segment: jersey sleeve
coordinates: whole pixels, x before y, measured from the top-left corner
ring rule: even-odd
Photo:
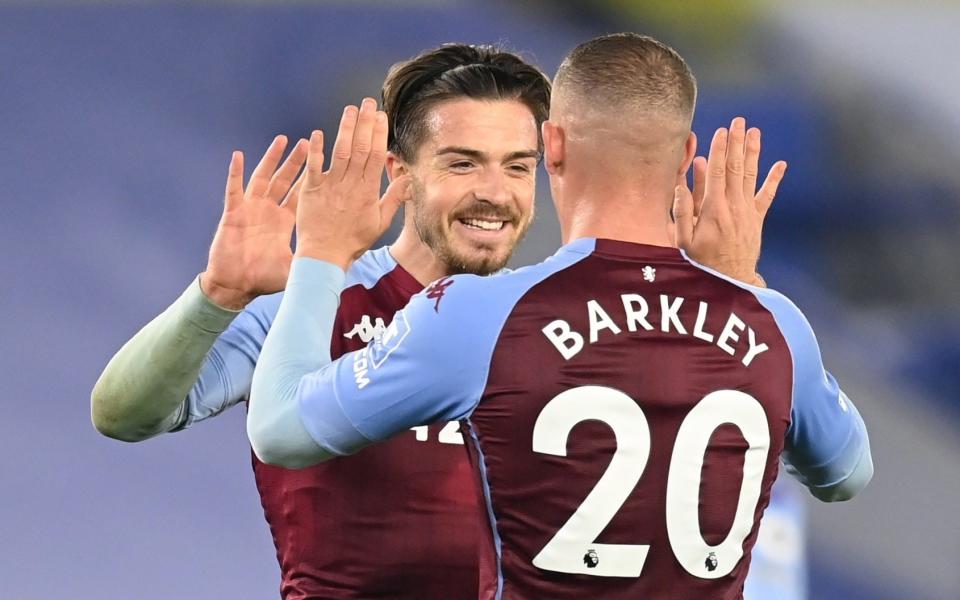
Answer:
[[[471,311],[471,275],[444,279],[412,298],[409,304],[396,314],[384,333],[365,348],[351,353],[302,379],[297,393],[301,418],[313,440],[337,454],[348,454],[414,426],[461,419],[469,415],[479,402],[486,380],[493,347],[500,328],[491,318],[496,311]]]
[[[793,398],[790,425],[786,434],[783,459],[787,471],[807,487],[815,497],[824,501],[839,501],[851,498],[867,485],[873,474],[873,466],[868,436],[864,422],[856,408],[839,386],[834,377],[824,368],[819,347],[815,335],[806,318],[792,302],[775,292],[768,292],[762,300],[773,312],[790,348],[794,367]]]
[[[218,413],[242,400],[246,395],[257,354],[279,299],[266,297],[257,300],[244,311],[231,311],[213,304],[202,292],[198,277],[170,306],[141,329],[113,356],[98,379],[91,393],[91,414],[95,427],[104,435],[127,441],[140,441],[161,433],[180,430]]]
[[[171,431],[181,430],[220,413],[248,397],[255,365],[268,331],[275,316],[282,297],[282,293],[258,297],[244,309],[217,338],[205,359],[199,375],[183,403],[178,420]]]
[[[494,342],[499,331],[490,319],[499,312],[487,303],[484,310],[472,310],[472,275],[442,280],[411,299],[407,307],[397,313],[383,335],[363,349],[330,361],[329,344],[318,345],[310,340],[329,338],[336,306],[330,299],[342,284],[342,270],[338,278],[336,268],[319,260],[296,259],[277,318],[266,342],[255,372],[248,418],[248,434],[260,460],[295,469],[340,455],[350,454],[412,426],[464,417],[471,412],[481,395]]]

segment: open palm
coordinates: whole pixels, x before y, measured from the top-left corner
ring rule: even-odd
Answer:
[[[243,154],[237,150],[231,158],[225,193],[224,210],[210,249],[208,266],[201,278],[202,289],[212,301],[227,308],[240,309],[257,296],[284,290],[292,259],[291,238],[296,220],[296,206],[300,182],[296,178],[307,156],[307,140],[299,140],[283,164],[277,168],[287,144],[286,136],[277,136],[252,174],[245,190],[243,183]]]

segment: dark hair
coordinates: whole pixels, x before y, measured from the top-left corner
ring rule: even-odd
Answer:
[[[579,45],[570,52],[561,64],[554,82],[557,90],[563,89],[563,93],[571,92],[578,98],[588,97],[593,101],[607,104],[636,106],[647,110],[654,109],[674,111],[681,115],[692,117],[697,91],[695,78],[685,61],[674,49],[651,37],[634,33],[618,33],[599,37]]]
[[[388,145],[390,150],[405,160],[414,161],[425,132],[425,117],[430,108],[441,101],[458,98],[487,99],[515,99],[527,106],[535,118],[538,127],[548,117],[551,82],[538,68],[526,62],[517,55],[492,46],[459,44],[446,44],[437,48],[426,51],[411,59],[394,65],[390,70],[382,88],[382,105],[389,118],[390,126]],[[538,147],[542,152],[542,141],[538,141]]]

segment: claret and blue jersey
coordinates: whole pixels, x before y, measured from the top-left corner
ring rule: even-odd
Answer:
[[[392,599],[463,598],[476,594],[477,495],[457,423],[433,425],[399,433],[389,441],[340,460],[330,461],[302,470],[285,469],[252,459],[256,482],[281,567],[281,596],[288,600],[315,598],[388,598]],[[394,261],[387,247],[365,253],[347,272],[332,328],[320,337],[303,340],[325,350],[335,357],[366,346],[423,285]],[[190,426],[245,400],[249,392],[254,366],[281,304],[282,294],[259,297],[244,310],[219,337],[207,357],[198,380],[183,406],[179,428]]]
[[[578,239],[545,262],[494,278],[459,276],[440,280],[413,298],[372,345],[306,372],[279,367],[290,325],[323,308],[310,304],[330,265],[299,259],[291,272],[284,326],[275,323],[277,357],[264,352],[257,376],[296,379],[291,387],[301,423],[317,446],[309,450],[317,457],[350,454],[415,425],[462,419],[485,512],[485,540],[481,554],[481,597],[488,598],[707,598],[740,598],[758,528],[781,458],[789,470],[823,500],[845,499],[856,493],[873,474],[867,437],[860,415],[824,369],[814,335],[800,311],[779,293],[736,283],[697,264],[674,249],[606,240]]]

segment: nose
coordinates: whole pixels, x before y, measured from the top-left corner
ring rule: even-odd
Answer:
[[[474,191],[476,198],[481,201],[485,201],[496,206],[506,206],[512,203],[513,197],[507,180],[507,176],[498,169],[485,169],[481,176]]]

